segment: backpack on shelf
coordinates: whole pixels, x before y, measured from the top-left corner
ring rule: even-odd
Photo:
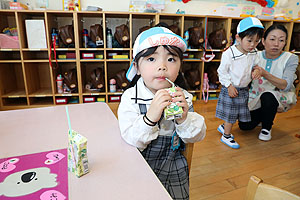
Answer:
[[[217,49],[224,49],[226,47],[228,40],[227,42],[225,30],[224,28],[219,28],[221,29],[218,29],[210,33],[208,38],[209,44],[212,47],[210,48]]]
[[[184,75],[191,89],[195,90],[199,90],[200,89],[201,81],[200,73],[198,69],[190,69],[186,71],[185,70]]]
[[[129,48],[130,45],[129,45],[130,40],[129,29],[127,25],[123,24],[121,25],[116,27],[115,30],[116,30],[115,32],[114,37],[120,45],[124,48]]]
[[[99,67],[99,68],[94,69],[91,73],[90,76],[90,81],[85,85],[87,86],[85,86],[87,90],[94,91],[100,91],[104,90],[104,76],[103,69]]]
[[[60,40],[65,48],[73,48],[75,47],[74,34],[74,29],[72,25],[65,25],[67,26],[63,26],[59,28],[59,36]]]
[[[95,24],[91,26],[90,27],[90,38],[93,43],[98,47],[103,47],[104,44],[103,39],[103,27],[99,24]]]
[[[127,88],[129,84],[129,82],[126,77],[126,71],[127,70],[123,69],[119,71],[115,76],[116,81],[118,88],[123,90]]]
[[[67,92],[74,93],[78,92],[77,76],[77,72],[75,68],[69,70],[64,73],[63,72],[64,80],[64,88],[66,91]]]
[[[204,41],[204,29],[200,26],[194,26],[196,27],[192,27],[188,29],[189,37],[188,42],[190,47],[194,48],[198,49],[203,47]]]

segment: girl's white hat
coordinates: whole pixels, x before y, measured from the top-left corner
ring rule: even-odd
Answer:
[[[186,41],[181,37],[173,33],[173,32],[166,28],[162,27],[153,27],[139,34],[135,41],[133,48],[133,61],[130,66],[126,74],[126,78],[130,81],[132,81],[137,72],[133,64],[136,55],[140,52],[148,48],[162,45],[166,45],[175,46],[179,48],[184,52],[186,51],[187,47]]]

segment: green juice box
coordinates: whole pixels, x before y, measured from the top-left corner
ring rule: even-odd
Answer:
[[[88,166],[87,147],[87,138],[86,138],[75,131],[73,130],[69,130],[69,135],[68,154],[68,170],[71,172],[75,173],[76,176],[79,177],[89,172]]]
[[[183,111],[182,107],[179,106],[172,102],[171,104],[164,109],[164,116],[165,120],[171,120],[175,119],[183,117],[182,116]],[[176,92],[176,91],[175,87],[171,87],[171,88],[166,89],[172,97],[172,94]]]

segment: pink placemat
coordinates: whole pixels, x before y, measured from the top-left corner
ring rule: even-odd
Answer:
[[[68,186],[67,149],[59,149],[61,150],[56,150],[32,154],[0,159],[0,199],[3,200],[41,200],[63,200],[68,199]]]

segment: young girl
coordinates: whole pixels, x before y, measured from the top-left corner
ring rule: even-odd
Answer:
[[[240,21],[237,28],[236,43],[230,47],[222,54],[221,63],[218,69],[219,80],[222,85],[222,88],[219,97],[216,110],[216,117],[226,121],[218,127],[218,131],[222,133],[221,142],[222,142],[232,148],[236,149],[240,147],[238,143],[235,141],[231,131],[233,125],[237,119],[242,122],[247,122],[251,120],[250,113],[248,107],[248,101],[249,93],[248,84],[251,82],[252,78],[256,79],[260,78],[260,73],[258,69],[254,70],[252,69],[258,62],[258,56],[256,48],[262,37],[264,28],[259,19],[253,17],[249,17]]]
[[[176,87],[176,92],[171,96],[166,89],[172,86],[166,78],[174,82],[178,76],[182,61],[183,53],[187,47],[185,41],[179,36],[175,34],[168,29],[163,27],[155,27],[141,33],[137,38],[134,44],[133,53],[134,60],[127,73],[127,77],[131,82],[132,87],[126,90],[122,96],[121,102],[118,109],[118,116],[121,135],[126,142],[138,148],[143,156],[167,190],[173,199],[189,199],[189,180],[187,162],[181,151],[184,150],[184,143],[193,143],[201,140],[205,137],[206,127],[203,117],[195,112],[193,112],[192,95],[179,87]],[[184,109],[181,117],[174,120],[165,120],[163,114],[164,109],[173,102]]]

